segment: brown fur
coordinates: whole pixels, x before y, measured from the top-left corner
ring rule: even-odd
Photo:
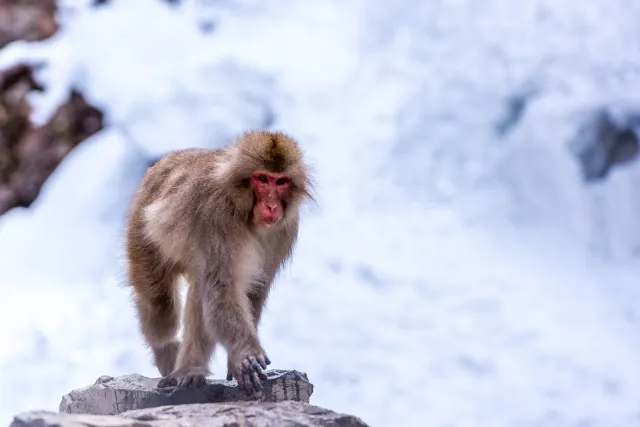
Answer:
[[[227,378],[233,376],[247,392],[259,389],[258,377],[264,378],[262,371],[270,363],[258,339],[257,326],[274,278],[284,263],[289,259],[298,234],[299,208],[304,199],[311,199],[309,176],[297,143],[285,134],[268,132],[247,132],[232,145],[223,149],[187,149],[167,154],[148,170],[135,196],[128,220],[126,243],[129,281],[132,285],[141,331],[153,352],[155,363],[163,377],[159,387],[174,385],[185,386],[201,384],[208,373],[208,364],[217,342],[224,345],[229,353]],[[291,192],[281,199],[285,217],[270,228],[255,225],[253,209],[256,197],[250,185],[251,174],[257,170],[286,173],[291,181]],[[182,275],[189,284],[184,317],[184,336],[181,344],[176,337],[181,316],[180,300],[176,281]]]

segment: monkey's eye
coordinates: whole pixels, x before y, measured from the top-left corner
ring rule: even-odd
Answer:
[[[259,181],[263,183],[267,183],[268,181],[268,177],[267,179],[266,175],[259,175],[257,178]]]
[[[280,178],[276,181],[276,185],[278,185],[278,186],[286,184],[288,182],[288,178],[284,177],[281,178]]]

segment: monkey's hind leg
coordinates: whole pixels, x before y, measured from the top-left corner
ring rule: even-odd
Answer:
[[[215,345],[213,337],[205,330],[203,320],[203,302],[195,285],[190,283],[186,303],[183,341],[179,351],[175,368],[171,374],[160,380],[157,387],[161,388],[173,386],[183,387],[198,387],[204,385],[206,381],[206,376],[210,374],[208,367]]]
[[[139,322],[142,333],[153,353],[154,362],[163,377],[173,371],[179,349],[179,342],[176,338],[179,326],[181,311],[179,290],[176,281],[179,275],[176,267],[160,260],[158,255],[149,250],[145,250],[135,257],[136,262],[129,263],[129,279],[134,289],[135,304],[137,309]]]

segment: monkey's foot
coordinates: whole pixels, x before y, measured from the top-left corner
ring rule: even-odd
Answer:
[[[160,373],[163,377],[168,375],[174,370],[177,356],[179,348],[179,341],[174,340],[169,342],[162,347],[152,348],[154,357],[155,364],[158,368]]]
[[[231,360],[232,359],[228,358],[228,363],[226,380],[229,381],[231,381],[233,378],[232,371]]]
[[[229,360],[228,365],[227,381],[233,377],[237,380],[239,388],[245,391],[248,396],[255,392],[259,392],[262,388],[261,380],[267,380],[267,375],[262,371],[267,369],[267,365],[271,364],[269,358],[263,352],[256,352],[256,353],[246,356],[238,363],[234,363]]]
[[[157,387],[160,388],[174,387],[183,388],[195,388],[204,386],[206,383],[206,377],[208,374],[208,370],[201,368],[190,368],[186,369],[177,370],[159,380]]]

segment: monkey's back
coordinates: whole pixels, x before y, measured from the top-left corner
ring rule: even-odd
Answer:
[[[191,239],[196,237],[197,218],[196,213],[203,210],[201,205],[204,201],[202,197],[202,182],[212,186],[211,173],[223,150],[211,149],[191,148],[167,153],[148,169],[134,197],[129,215],[127,227],[127,250],[132,254],[139,253],[142,247],[155,246],[161,252],[163,257],[179,262],[193,255],[189,249]]]

